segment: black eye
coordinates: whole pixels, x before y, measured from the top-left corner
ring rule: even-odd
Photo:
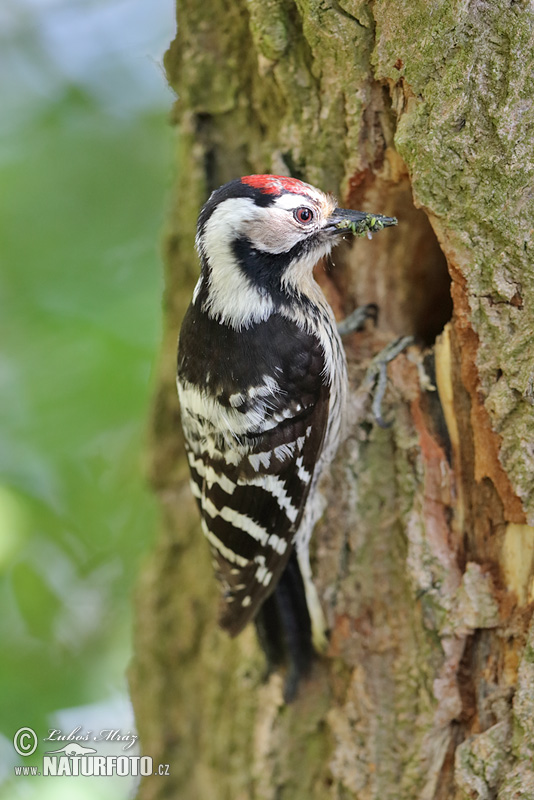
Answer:
[[[314,219],[314,214],[312,210],[307,207],[303,206],[298,208],[294,211],[294,216],[297,221],[304,224],[308,224]]]

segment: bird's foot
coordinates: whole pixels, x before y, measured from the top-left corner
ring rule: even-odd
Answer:
[[[351,333],[362,330],[367,320],[371,319],[376,323],[378,316],[378,306],[374,303],[370,303],[358,307],[344,319],[337,323],[337,330],[340,336],[345,336]]]
[[[384,421],[382,413],[382,405],[387,386],[387,365],[414,342],[414,336],[407,336],[403,337],[399,337],[388,345],[374,357],[367,371],[366,378],[366,382],[371,386],[370,390],[373,396],[372,407],[374,419],[381,428],[388,428],[393,423]]]

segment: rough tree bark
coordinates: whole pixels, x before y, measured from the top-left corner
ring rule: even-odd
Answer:
[[[131,673],[132,694],[144,752],[170,767],[170,777],[150,777],[142,783],[138,798],[224,799],[399,798],[534,798],[534,628],[530,627],[534,600],[534,402],[533,331],[534,10],[526,0],[376,0],[178,0],[178,34],[165,63],[178,97],[177,185],[167,239],[166,331],[153,419],[152,479],[162,503],[164,531],[142,578],[137,601],[136,654]],[[348,247],[317,275],[340,316],[359,303],[379,302],[379,327],[351,337],[347,345],[352,385],[349,435],[323,488],[329,504],[315,535],[315,575],[331,629],[330,649],[293,706],[282,706],[280,675],[262,684],[263,662],[252,628],[230,641],[216,626],[217,590],[186,479],[174,378],[176,333],[198,270],[194,242],[195,217],[210,190],[235,176],[259,171],[291,174],[336,193],[344,205],[399,216],[399,227]],[[386,414],[394,423],[387,431],[374,426],[363,381],[370,357],[395,336],[414,333],[422,343],[391,365]]]

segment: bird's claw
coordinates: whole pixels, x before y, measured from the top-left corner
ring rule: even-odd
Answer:
[[[385,421],[382,415],[382,404],[387,386],[387,365],[397,357],[402,352],[414,342],[414,336],[405,336],[395,340],[388,345],[374,357],[367,371],[366,378],[366,382],[370,384],[373,395],[372,408],[374,418],[377,424],[382,428],[386,429],[390,427],[392,423]]]
[[[378,317],[378,306],[374,303],[370,303],[357,307],[354,311],[341,321],[337,323],[337,331],[340,336],[345,336],[351,333],[362,330],[367,320],[371,318],[376,325]]]

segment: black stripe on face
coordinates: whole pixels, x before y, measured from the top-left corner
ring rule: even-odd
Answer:
[[[240,237],[233,242],[233,251],[240,268],[251,284],[261,291],[268,292],[276,304],[281,304],[287,297],[287,291],[283,291],[281,283],[284,272],[292,261],[301,259],[316,247],[321,232],[319,231],[299,242],[287,251],[279,253],[266,252],[255,248],[247,237]]]

